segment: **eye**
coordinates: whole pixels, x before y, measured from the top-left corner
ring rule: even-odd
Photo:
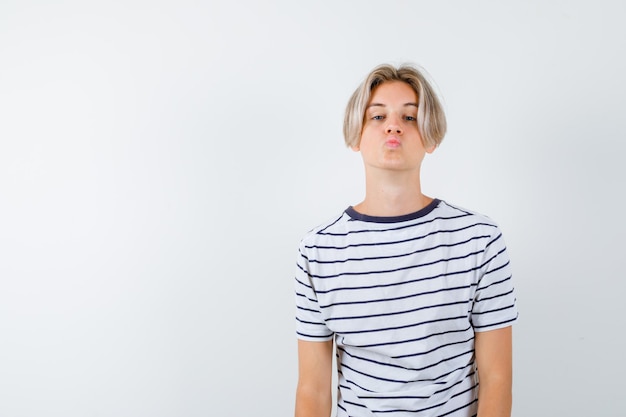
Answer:
[[[382,115],[374,115],[372,118],[372,120],[383,120],[384,118],[384,116]]]
[[[405,116],[405,120],[413,122],[417,121],[417,118],[413,116]]]

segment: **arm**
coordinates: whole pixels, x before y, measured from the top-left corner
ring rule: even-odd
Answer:
[[[314,342],[298,340],[298,351],[299,373],[296,397],[295,417],[329,417],[331,413],[332,401],[331,389],[332,379],[332,363],[333,341]]]
[[[478,405],[478,417],[510,417],[512,402],[512,328],[510,326],[505,328],[483,332],[476,332],[475,337],[475,351],[479,382]]]

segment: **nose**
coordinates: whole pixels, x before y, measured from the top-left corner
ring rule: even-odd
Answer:
[[[385,129],[386,134],[393,134],[391,133],[398,134],[402,134],[403,132],[402,128],[400,124],[396,118],[391,118],[391,116],[388,120],[388,124],[386,126],[386,131]]]

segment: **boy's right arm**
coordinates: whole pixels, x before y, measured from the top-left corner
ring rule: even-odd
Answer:
[[[329,417],[331,413],[332,403],[332,395],[331,391],[332,379],[332,364],[333,340],[317,342],[298,340],[298,366],[299,372],[296,396],[295,417]]]

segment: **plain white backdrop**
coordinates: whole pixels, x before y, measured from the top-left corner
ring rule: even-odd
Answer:
[[[281,1],[3,1],[0,5],[0,417],[291,416],[297,372],[292,282],[298,241],[305,232],[363,197],[361,157],[344,147],[341,132],[344,106],[357,84],[376,64],[411,62],[425,67],[441,93],[449,122],[449,133],[440,148],[426,158],[423,170],[424,192],[493,217],[502,227],[510,250],[521,316],[514,332],[514,416],[624,417],[623,386],[626,318],[624,314],[626,222],[623,215],[626,90],[626,7],[622,1]]]

